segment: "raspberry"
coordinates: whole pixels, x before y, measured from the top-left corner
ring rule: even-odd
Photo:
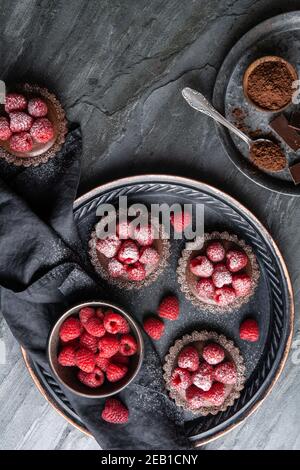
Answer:
[[[206,362],[211,365],[215,365],[218,364],[224,360],[225,354],[224,349],[219,345],[215,343],[208,343],[204,348],[202,354],[203,357]]]
[[[225,256],[225,250],[221,242],[215,241],[217,242],[211,242],[208,246],[206,250],[206,254],[209,260],[215,263],[223,261],[223,260]]]
[[[124,265],[119,261],[115,258],[112,258],[108,263],[107,269],[109,274],[111,278],[118,278],[125,275],[126,273],[126,269]]]
[[[9,114],[10,120],[10,128],[13,133],[20,132],[29,131],[31,128],[33,124],[33,118],[26,113],[24,112],[18,111],[14,111]]]
[[[159,319],[155,317],[148,317],[148,318],[144,320],[143,325],[145,331],[151,338],[155,340],[159,340],[162,336],[164,334],[165,326],[163,322]]]
[[[252,285],[252,281],[250,277],[246,274],[236,274],[232,276],[232,287],[234,288],[235,292],[238,297],[242,297],[246,296],[250,293]]]
[[[140,251],[140,256],[139,261],[143,264],[151,266],[154,266],[158,264],[160,258],[159,254],[154,248],[148,247],[142,247]]]
[[[113,363],[120,364],[128,365],[129,363],[129,357],[127,356],[125,356],[120,353],[116,353],[112,358]]]
[[[31,137],[29,133],[25,132],[21,132],[17,134],[16,134],[11,137],[9,142],[11,150],[17,152],[29,152],[32,150],[33,146],[33,142]]]
[[[80,337],[80,346],[85,348],[93,352],[94,353],[96,353],[98,349],[98,341],[96,337],[89,334],[90,333],[84,332],[83,332]]]
[[[33,98],[29,100],[28,105],[28,111],[30,115],[37,118],[46,116],[48,112],[48,108],[46,103],[40,98]]]
[[[95,357],[93,353],[89,350],[85,348],[80,348],[76,353],[75,357],[75,361],[77,366],[78,367],[85,372],[89,373],[93,372],[93,371],[95,367]]]
[[[136,263],[139,259],[139,251],[138,247],[135,242],[131,240],[127,240],[122,243],[117,256],[119,261],[122,263],[127,265]]]
[[[213,381],[213,371],[214,373],[213,367],[209,364],[205,363],[201,363],[199,366],[198,370],[192,375],[192,383],[202,390],[206,391],[210,389],[212,385]]]
[[[129,412],[127,408],[118,400],[113,398],[110,398],[106,400],[104,408],[101,415],[102,419],[107,422],[114,424],[122,424],[127,422],[129,417]]]
[[[121,337],[119,350],[121,354],[125,356],[129,356],[134,355],[137,351],[137,343],[135,339],[132,335],[126,334]]]
[[[123,316],[122,319],[120,322],[119,333],[124,334],[128,334],[130,331],[130,327],[127,321]]]
[[[212,280],[214,284],[217,288],[220,288],[224,286],[224,285],[228,285],[232,283],[232,276],[230,272],[226,267],[226,266],[222,264],[218,264],[214,266],[214,271],[212,275]]]
[[[208,259],[206,256],[197,256],[197,257],[191,260],[189,265],[190,269],[191,272],[196,276],[205,277],[203,278],[208,278],[212,275],[213,271],[213,265]]]
[[[5,102],[5,110],[8,114],[9,113],[13,111],[21,111],[27,108],[27,102],[26,98],[22,95],[17,93],[10,93],[6,95]]]
[[[99,308],[96,308],[95,312],[97,317],[101,320],[105,319],[104,318],[104,312],[102,308],[101,307],[97,307]]]
[[[185,346],[181,351],[179,354],[178,359],[178,366],[181,368],[187,369],[192,372],[194,372],[198,369],[199,365],[199,357],[198,352],[196,348],[192,346]]]
[[[113,383],[118,381],[122,379],[127,374],[128,368],[127,366],[123,364],[118,363],[120,364],[109,363],[106,370],[106,377],[108,381]]]
[[[222,306],[226,306],[233,302],[235,300],[236,296],[234,289],[230,287],[223,287],[219,289],[216,289],[214,299],[216,303]]]
[[[192,216],[191,213],[185,211],[183,212],[179,211],[181,212],[176,213],[172,213],[170,217],[170,220],[175,232],[179,233],[183,232],[185,228],[191,225],[192,220]]]
[[[235,363],[227,361],[220,364],[215,367],[214,372],[214,378],[217,382],[221,382],[221,383],[230,385],[231,384],[236,384],[237,374]]]
[[[215,292],[215,288],[213,283],[211,279],[207,279],[205,278],[199,280],[196,285],[196,290],[199,297],[206,299],[213,299],[214,297]]]
[[[248,263],[248,259],[247,255],[243,252],[236,250],[231,250],[227,252],[226,257],[226,265],[230,272],[236,272],[241,270],[246,267]]]
[[[31,128],[30,133],[32,137],[36,142],[41,143],[45,143],[51,140],[54,136],[54,129],[52,123],[46,118],[39,118],[37,119],[36,119]]]
[[[171,377],[171,381],[170,383],[172,388],[183,390],[187,389],[192,383],[191,376],[188,370],[177,367],[174,370]]]
[[[202,392],[202,398],[207,401],[210,402],[211,405],[215,406],[219,406],[224,402],[225,396],[225,392],[226,392],[224,384],[223,384],[219,382],[214,382],[212,386],[208,391]]]
[[[146,272],[144,267],[141,263],[137,262],[134,264],[130,265],[126,267],[127,276],[129,280],[134,281],[141,281],[145,279],[146,277]]]
[[[244,321],[241,323],[239,333],[241,339],[247,341],[251,342],[255,342],[259,340],[260,333],[259,332],[259,327],[257,321],[253,319],[248,319]]]
[[[105,330],[110,333],[112,334],[116,334],[120,332],[121,325],[123,325],[123,318],[120,314],[116,313],[111,310],[108,310],[105,314],[103,322]]]
[[[108,334],[108,333],[103,337],[99,339],[98,345],[99,355],[100,357],[109,358],[116,354],[117,353],[119,349],[120,343],[119,339],[114,335]]]
[[[89,307],[83,307],[79,312],[79,318],[82,325],[86,324],[89,319],[91,318],[95,315],[95,311],[93,308]]]
[[[103,324],[103,321],[101,320],[97,317],[93,317],[88,320],[86,324],[84,325],[87,332],[91,335],[98,338],[104,336],[106,332],[105,328]]]
[[[98,239],[96,245],[96,249],[102,254],[108,258],[112,258],[117,254],[118,250],[121,245],[121,242],[115,234],[111,236],[104,239]]]
[[[5,141],[6,141],[11,137],[12,133],[12,132],[9,126],[9,122],[7,118],[5,117],[0,117],[0,140]]]
[[[174,296],[166,296],[162,301],[159,306],[158,311],[158,315],[163,318],[165,318],[169,320],[175,320],[178,318],[179,314],[179,303],[178,299]]]
[[[132,237],[136,242],[142,246],[151,246],[154,240],[154,231],[153,227],[149,224],[144,226],[139,227],[139,226],[134,229]]]
[[[96,388],[100,387],[103,383],[105,378],[103,373],[100,369],[96,367],[94,371],[90,373],[87,373],[81,370],[78,373],[78,379],[85,385],[91,388]]]
[[[68,317],[62,324],[59,331],[59,335],[62,341],[67,342],[72,340],[80,336],[81,330],[81,326],[80,321],[76,318],[72,317]]]
[[[75,357],[76,351],[74,347],[72,346],[67,345],[62,348],[58,356],[58,363],[63,366],[75,366],[76,362],[75,361]]]
[[[110,362],[108,358],[104,358],[99,356],[99,353],[96,357],[95,362],[96,362],[96,366],[100,368],[103,372],[105,372],[109,363]]]
[[[130,232],[131,234],[130,225],[128,222],[125,221],[118,224],[117,225],[117,229],[116,229],[118,237],[122,240],[126,240],[130,238]]]
[[[191,385],[186,391],[186,399],[190,406],[191,407],[195,409],[199,408],[205,404],[205,401],[204,401],[202,396],[204,392],[200,389],[195,386],[196,385]]]

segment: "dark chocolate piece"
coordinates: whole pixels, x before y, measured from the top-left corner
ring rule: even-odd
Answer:
[[[296,164],[290,167],[289,166],[289,170],[295,185],[298,185],[300,182],[300,162]]]
[[[292,150],[297,151],[300,147],[300,136],[295,129],[289,127],[288,121],[282,113],[272,121],[271,120],[270,126],[283,140]]]
[[[296,130],[296,131],[300,131],[300,112],[298,111],[294,111],[291,115],[290,119],[289,120],[289,127],[290,127]]]

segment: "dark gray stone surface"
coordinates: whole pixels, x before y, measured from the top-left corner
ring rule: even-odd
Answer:
[[[82,123],[84,142],[80,193],[113,179],[140,173],[166,173],[187,176],[207,182],[224,190],[251,209],[270,230],[283,253],[293,280],[296,300],[296,323],[294,349],[279,382],[261,408],[241,426],[223,438],[209,444],[207,448],[262,449],[300,449],[299,431],[300,413],[298,386],[300,377],[298,351],[300,340],[298,313],[299,308],[300,250],[298,229],[300,213],[299,199],[279,195],[260,188],[240,174],[224,154],[211,120],[192,111],[181,98],[180,91],[185,84],[194,87],[211,97],[216,74],[228,50],[242,34],[259,22],[278,13],[300,8],[300,1],[264,0],[211,1],[197,0],[119,0],[0,0],[0,78],[5,80],[18,79],[36,80],[54,90],[62,101],[69,119]],[[57,448],[96,448],[96,444],[65,423],[40,396],[23,365],[18,348],[2,320],[0,334],[6,343],[6,364],[0,366],[0,425],[2,449]]]

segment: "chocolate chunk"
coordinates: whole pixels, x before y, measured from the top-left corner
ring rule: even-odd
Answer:
[[[296,164],[290,167],[289,166],[289,170],[295,184],[296,185],[300,183],[300,162]]]
[[[292,113],[289,121],[289,127],[290,127],[296,130],[296,131],[300,131],[300,112],[298,111],[296,111]]]
[[[297,151],[300,147],[300,136],[296,130],[290,127],[288,121],[282,113],[272,121],[271,120],[270,126],[284,141],[292,150]]]

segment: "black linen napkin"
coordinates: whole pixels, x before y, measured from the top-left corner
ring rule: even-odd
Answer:
[[[0,161],[0,268],[1,310],[15,337],[34,359],[50,372],[46,354],[47,339],[52,325],[66,309],[80,301],[106,297],[82,254],[81,242],[74,222],[72,205],[76,194],[80,173],[81,135],[78,128],[69,132],[64,146],[54,159],[39,167],[17,168]],[[114,425],[102,421],[100,415],[104,400],[87,399],[79,397],[62,387],[72,406],[103,449],[186,449],[191,447],[184,431],[183,414],[165,394],[160,359],[151,341],[145,336],[145,359],[141,371],[133,382],[119,396],[129,408],[130,418],[128,424]]]

